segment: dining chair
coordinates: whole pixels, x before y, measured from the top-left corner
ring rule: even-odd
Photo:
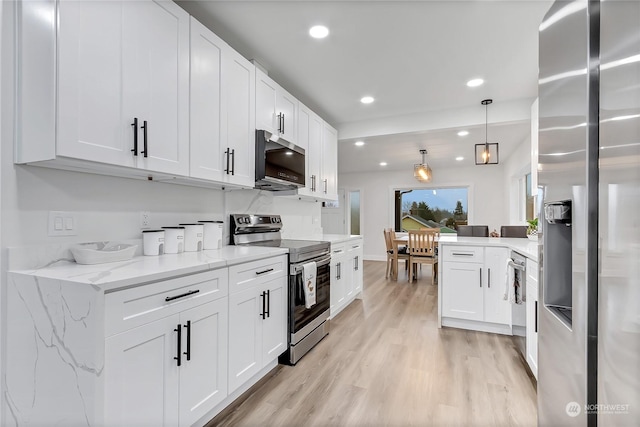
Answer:
[[[409,258],[406,248],[399,248],[395,242],[396,238],[394,229],[388,228],[383,230],[387,252],[387,265],[385,278],[388,278],[389,274],[397,281],[398,271],[398,260],[402,259],[405,260],[405,268]],[[397,256],[396,255],[395,251],[398,251]]]
[[[501,226],[500,237],[511,238],[527,238],[526,232],[528,227],[526,226]]]
[[[474,225],[460,225],[457,229],[457,236],[462,237],[489,237],[489,231],[488,226]]]
[[[417,271],[414,271],[417,264],[432,264],[432,284],[435,284],[435,280],[437,273],[437,266],[438,260],[435,247],[436,237],[439,232],[423,230],[416,230],[414,231],[409,231],[408,236],[409,268],[409,281],[413,281],[414,275],[417,276]]]

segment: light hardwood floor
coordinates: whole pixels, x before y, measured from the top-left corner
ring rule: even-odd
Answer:
[[[294,367],[279,365],[274,375],[253,390],[243,403],[213,420],[208,426],[533,426],[537,423],[535,385],[526,370],[511,337],[447,328],[437,329],[437,286],[432,286],[429,268],[423,269],[418,281],[411,284],[401,279],[397,282],[385,278],[385,262],[364,262],[364,300],[356,300],[332,321],[330,334]]]

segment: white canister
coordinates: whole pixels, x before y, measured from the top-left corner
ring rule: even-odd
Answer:
[[[185,228],[181,226],[177,227],[162,227],[165,232],[165,239],[164,254],[175,254],[184,252],[184,240]]]
[[[192,252],[201,251],[203,247],[203,238],[204,228],[202,224],[181,224],[179,225],[185,228],[184,243],[184,248],[185,252]]]
[[[223,222],[221,221],[198,221],[204,225],[204,244],[203,246],[205,250],[218,249],[222,248]]]
[[[147,256],[151,256],[163,254],[164,248],[165,230],[142,230],[143,242],[143,254]]]

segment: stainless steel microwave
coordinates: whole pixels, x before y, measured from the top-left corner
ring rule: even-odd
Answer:
[[[305,150],[265,130],[256,130],[255,188],[272,191],[290,191],[305,186]]]

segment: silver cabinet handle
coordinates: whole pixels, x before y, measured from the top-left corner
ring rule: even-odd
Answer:
[[[481,267],[479,271],[480,273],[479,277],[480,281],[480,287],[482,287],[482,269]]]
[[[452,255],[457,256],[474,256],[474,253],[464,253],[456,252],[452,252]]]
[[[488,268],[488,288],[490,288],[490,268]]]

